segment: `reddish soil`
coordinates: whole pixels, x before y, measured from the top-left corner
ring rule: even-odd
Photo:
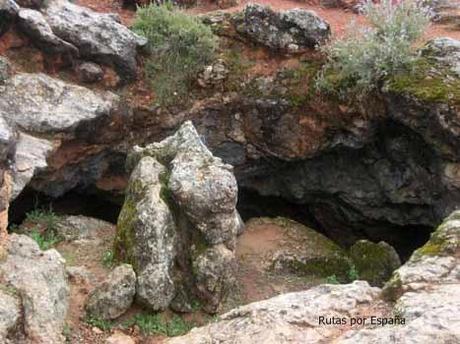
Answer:
[[[330,23],[334,37],[340,37],[345,33],[347,26],[364,25],[365,21],[363,17],[345,9],[325,8],[320,6],[318,0],[303,1],[287,0],[259,0],[255,1],[249,0],[241,0],[239,5],[222,11],[233,12],[243,9],[248,3],[255,2],[261,4],[270,6],[276,10],[285,10],[293,8],[302,8],[315,11],[320,16]],[[121,0],[76,0],[79,4],[100,12],[113,12],[119,14],[124,24],[129,25],[133,22],[134,12],[121,6]],[[460,30],[453,30],[448,25],[438,24],[432,24],[426,34],[426,39],[435,37],[446,36],[460,40]],[[201,14],[213,11],[220,10],[216,4],[208,0],[201,0],[196,7],[186,10],[188,13]]]

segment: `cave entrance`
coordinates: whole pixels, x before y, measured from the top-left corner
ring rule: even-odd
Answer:
[[[384,241],[393,246],[398,253],[402,262],[407,261],[415,250],[426,243],[435,227],[419,225],[399,226],[384,222],[376,222],[372,224],[363,225],[335,222],[328,222],[327,215],[318,216],[318,204],[297,204],[280,197],[270,196],[263,196],[255,191],[244,188],[240,188],[239,193],[238,210],[240,214],[245,222],[251,218],[258,217],[285,217],[296,221],[319,232],[335,242],[340,246],[346,249],[359,240],[365,239],[376,243]]]
[[[25,220],[27,213],[35,209],[51,210],[57,215],[81,215],[100,219],[115,224],[122,206],[123,197],[110,197],[103,194],[92,193],[87,191],[83,192],[71,191],[58,198],[52,198],[42,193],[27,188],[10,204],[9,213],[9,221],[10,225],[19,225]]]

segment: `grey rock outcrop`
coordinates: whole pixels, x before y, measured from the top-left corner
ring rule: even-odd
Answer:
[[[133,302],[136,290],[136,276],[131,266],[126,263],[115,268],[109,275],[106,280],[94,289],[89,296],[86,306],[86,311],[89,316],[107,320],[116,319],[128,310]]]
[[[53,143],[45,139],[40,139],[20,132],[16,146],[15,163],[15,168],[13,172],[13,187],[11,195],[10,194],[11,199],[15,199],[31,180],[34,176],[34,175],[47,167],[47,158],[53,150]]]
[[[110,113],[117,105],[118,97],[109,92],[98,94],[83,87],[66,83],[43,74],[16,74],[7,81],[4,92],[0,92],[0,110],[8,122],[16,124],[21,129],[34,133],[60,133],[75,134],[79,127],[90,121],[101,120],[108,117]]]
[[[77,48],[71,44],[61,39],[55,35],[41,12],[30,9],[20,9],[18,16],[18,21],[21,28],[27,35],[33,39],[32,42],[39,47],[49,53],[67,53],[76,57],[79,53]]]
[[[41,251],[35,241],[27,236],[13,234],[9,236],[8,255],[5,261],[0,263],[0,278],[4,284],[13,289],[20,295],[23,318],[23,329],[26,342],[58,344],[63,342],[62,332],[68,307],[69,288],[63,259],[56,250]]]
[[[3,343],[7,343],[8,338],[14,337],[15,332],[18,332],[21,318],[21,305],[19,297],[15,294],[15,290],[6,286],[0,284],[0,341]]]
[[[91,10],[74,4],[65,0],[53,0],[49,4],[43,11],[47,22],[56,36],[78,48],[80,56],[113,66],[123,80],[128,81],[135,79],[136,75],[136,63],[137,49],[145,45],[147,42],[145,38],[139,36],[120,23],[119,17],[114,14],[110,14],[98,13]]]
[[[177,297],[183,301],[174,303],[177,309],[182,307],[178,303],[187,303],[187,299],[196,297],[203,301],[205,309],[210,312],[215,312],[228,291],[231,281],[234,258],[234,247],[236,235],[242,223],[236,210],[237,192],[237,185],[230,166],[222,163],[220,159],[214,157],[201,141],[191,122],[185,122],[174,135],[158,143],[154,143],[144,148],[136,147],[128,159],[128,167],[133,168],[127,192],[127,196],[118,221],[116,245],[117,254],[124,260],[132,263],[138,275],[137,292],[138,301],[155,310],[166,308]],[[183,296],[183,290],[188,290],[188,295]]]
[[[246,35],[251,39],[258,43],[266,46],[272,49],[293,52],[299,51],[314,47],[326,41],[330,34],[330,29],[329,24],[322,19],[314,12],[301,9],[292,9],[280,12],[275,12],[269,7],[256,4],[248,4],[242,14],[243,18],[239,24],[240,18],[237,18],[236,30]]]
[[[371,287],[366,283],[359,281],[348,285],[321,285],[306,291],[285,294],[266,300],[239,307],[221,316],[220,321],[201,328],[194,329],[187,335],[168,340],[167,343],[176,344],[184,343],[191,344],[214,342],[247,344],[254,343],[301,343],[307,341],[311,343],[325,342],[329,338],[340,331],[336,326],[320,326],[318,320],[320,316],[335,316],[348,318],[358,314],[359,310],[372,306],[379,294],[380,289]]]

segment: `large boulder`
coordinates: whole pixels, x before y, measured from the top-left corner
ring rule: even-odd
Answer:
[[[10,194],[11,199],[15,199],[28,184],[34,176],[34,175],[47,167],[47,159],[53,150],[53,146],[52,142],[45,139],[36,138],[36,137],[22,133],[20,133],[18,139],[16,147],[15,164],[15,168],[13,172],[13,187],[11,195]]]
[[[31,38],[33,43],[48,53],[67,53],[76,57],[79,53],[77,48],[71,44],[61,39],[53,33],[52,29],[46,21],[42,13],[38,11],[30,9],[20,9],[18,16],[18,22],[22,30]]]
[[[328,318],[335,317],[348,319],[353,316],[359,314],[359,311],[370,307],[376,302],[380,289],[371,287],[367,283],[361,281],[346,285],[321,285],[305,291],[285,294],[266,300],[239,307],[221,316],[220,321],[212,323],[204,327],[193,329],[189,334],[168,340],[167,343],[176,344],[184,343],[191,344],[219,342],[245,344],[256,343],[316,343],[325,342],[345,328],[347,325],[326,326],[319,322],[320,317]]]
[[[165,309],[174,298],[175,290],[172,273],[176,251],[176,232],[173,214],[162,195],[164,191],[161,179],[167,173],[166,168],[153,158],[147,157],[141,159],[132,173],[127,190],[125,202],[119,216],[117,226],[117,235],[115,241],[115,250],[117,256],[132,264],[137,274],[137,300],[143,304],[154,310]]]
[[[36,242],[32,239],[24,235],[11,234],[9,238],[8,249],[8,255],[5,261],[0,263],[0,279],[2,283],[16,291],[21,300],[22,328],[29,343],[43,343],[58,344],[64,341],[62,334],[68,307],[69,289],[65,268],[65,262],[56,250],[41,251]]]
[[[132,263],[138,275],[137,296],[138,301],[154,310],[163,309],[173,303],[176,309],[187,309],[189,301],[196,297],[200,299],[208,312],[215,312],[228,292],[232,281],[233,271],[235,237],[243,224],[236,210],[237,192],[237,185],[230,166],[215,158],[202,142],[191,122],[185,122],[174,135],[158,143],[154,143],[144,148],[136,147],[128,159],[128,168],[134,168],[130,178],[126,199],[119,217],[117,228],[116,251],[120,258]]]
[[[112,65],[117,71],[119,75],[123,80],[128,81],[135,79],[136,75],[136,63],[137,49],[145,45],[147,42],[145,38],[139,36],[120,23],[119,17],[114,14],[99,13],[64,0],[53,0],[49,4],[43,11],[47,22],[56,36],[78,48],[80,56],[91,60],[95,60],[105,64]]]
[[[109,92],[97,93],[83,87],[70,84],[43,74],[16,74],[7,81],[4,90],[0,90],[0,111],[8,122],[13,123],[24,130],[33,133],[60,133],[75,134],[79,130],[91,128],[82,128],[90,122],[98,120],[103,122],[117,106],[118,97]]]
[[[133,302],[136,290],[136,276],[131,266],[126,263],[115,268],[109,275],[106,280],[96,287],[91,293],[86,304],[86,311],[88,316],[106,320],[116,319],[128,310]]]
[[[242,14],[242,18],[237,17],[237,31],[248,36],[251,39],[258,43],[266,46],[272,49],[293,52],[309,48],[313,48],[317,45],[325,42],[330,34],[330,28],[328,23],[318,16],[315,12],[302,9],[292,9],[280,12],[275,12],[269,7],[256,4],[249,4],[245,8]]]
[[[368,281],[370,285],[375,286],[382,287],[385,282],[390,278],[394,270],[400,267],[401,263],[398,253],[396,252],[394,248],[385,242],[374,243],[367,240],[359,240],[351,247],[349,253],[360,279]]]

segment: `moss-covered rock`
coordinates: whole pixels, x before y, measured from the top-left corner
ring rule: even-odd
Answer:
[[[335,275],[339,282],[346,282],[350,281],[350,273],[353,269],[352,263],[345,251],[332,241],[318,232],[295,221],[285,218],[279,217],[277,218],[261,218],[252,220],[266,225],[274,224],[284,229],[284,239],[279,243],[277,251],[273,254],[271,267],[274,271],[282,273],[284,272],[293,273],[297,275],[324,278]]]
[[[359,240],[350,249],[349,254],[357,270],[360,279],[368,281],[373,286],[382,286],[391,276],[394,270],[396,270],[401,264],[399,256],[393,247],[384,242],[374,243],[367,240]]]

